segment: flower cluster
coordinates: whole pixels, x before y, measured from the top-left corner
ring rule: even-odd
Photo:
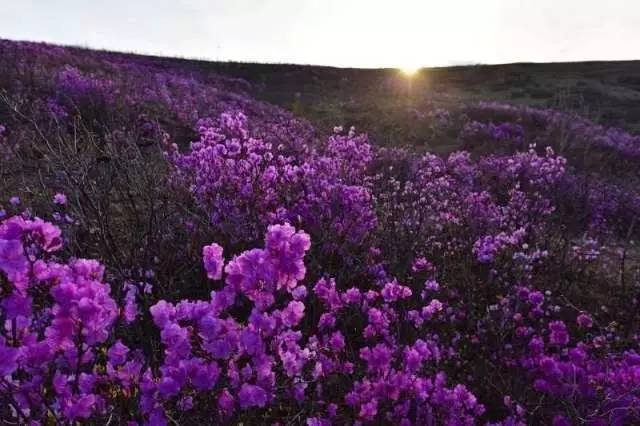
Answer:
[[[370,193],[362,184],[358,185],[372,157],[371,148],[364,136],[346,135],[334,135],[327,144],[325,153],[308,148],[301,150],[299,146],[281,143],[276,146],[267,139],[252,137],[246,116],[241,113],[223,113],[217,121],[205,120],[200,123],[200,140],[191,144],[191,151],[175,157],[176,175],[188,187],[199,204],[208,212],[213,227],[230,241],[255,243],[269,224],[285,221],[298,224],[315,236],[323,235],[327,249],[336,250],[346,242],[359,243],[376,224]]]
[[[9,287],[1,294],[2,318],[4,325],[0,334],[0,351],[3,355],[0,366],[3,379],[0,385],[0,390],[14,417],[25,423],[53,418],[57,421],[71,421],[88,418],[104,409],[108,396],[98,390],[101,384],[112,379],[96,369],[100,349],[105,347],[119,312],[118,306],[110,294],[110,286],[103,282],[104,267],[95,260],[76,259],[66,263],[58,263],[53,255],[62,248],[61,231],[53,225],[40,219],[27,219],[13,217],[0,223],[0,269],[8,280]],[[52,390],[42,393],[42,386],[51,382]]]
[[[116,93],[111,80],[83,74],[80,70],[72,66],[65,66],[58,74],[56,80],[57,90],[62,103],[67,102],[77,103],[82,102],[95,102],[97,98],[102,102],[113,102]],[[60,107],[52,100],[51,107],[52,112],[58,116],[64,116],[59,110]]]

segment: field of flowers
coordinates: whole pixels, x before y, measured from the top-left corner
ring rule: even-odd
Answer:
[[[640,137],[565,112],[496,103],[460,103],[450,108],[415,111],[437,137],[456,143],[459,149],[447,155],[423,154],[410,147],[379,147],[358,129],[337,127],[327,136],[298,116],[253,98],[247,81],[204,72],[186,62],[0,40],[0,423],[5,424],[187,425],[194,424],[413,425],[640,424],[640,224]]]

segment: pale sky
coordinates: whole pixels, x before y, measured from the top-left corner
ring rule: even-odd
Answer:
[[[287,0],[0,0],[0,38],[41,41],[153,54],[222,60],[299,63],[357,67],[384,67],[431,66],[470,63],[541,62],[560,61],[640,59],[640,0]]]

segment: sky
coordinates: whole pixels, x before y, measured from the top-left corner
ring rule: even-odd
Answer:
[[[259,62],[280,62],[348,67],[407,67],[520,62],[541,62],[640,59],[640,0],[277,0],[0,0],[0,38],[40,41],[121,51],[205,59]]]

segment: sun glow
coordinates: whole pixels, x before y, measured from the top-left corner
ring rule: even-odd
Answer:
[[[400,72],[406,76],[407,77],[412,77],[416,75],[420,70],[421,68],[417,66],[403,66],[399,68]]]

